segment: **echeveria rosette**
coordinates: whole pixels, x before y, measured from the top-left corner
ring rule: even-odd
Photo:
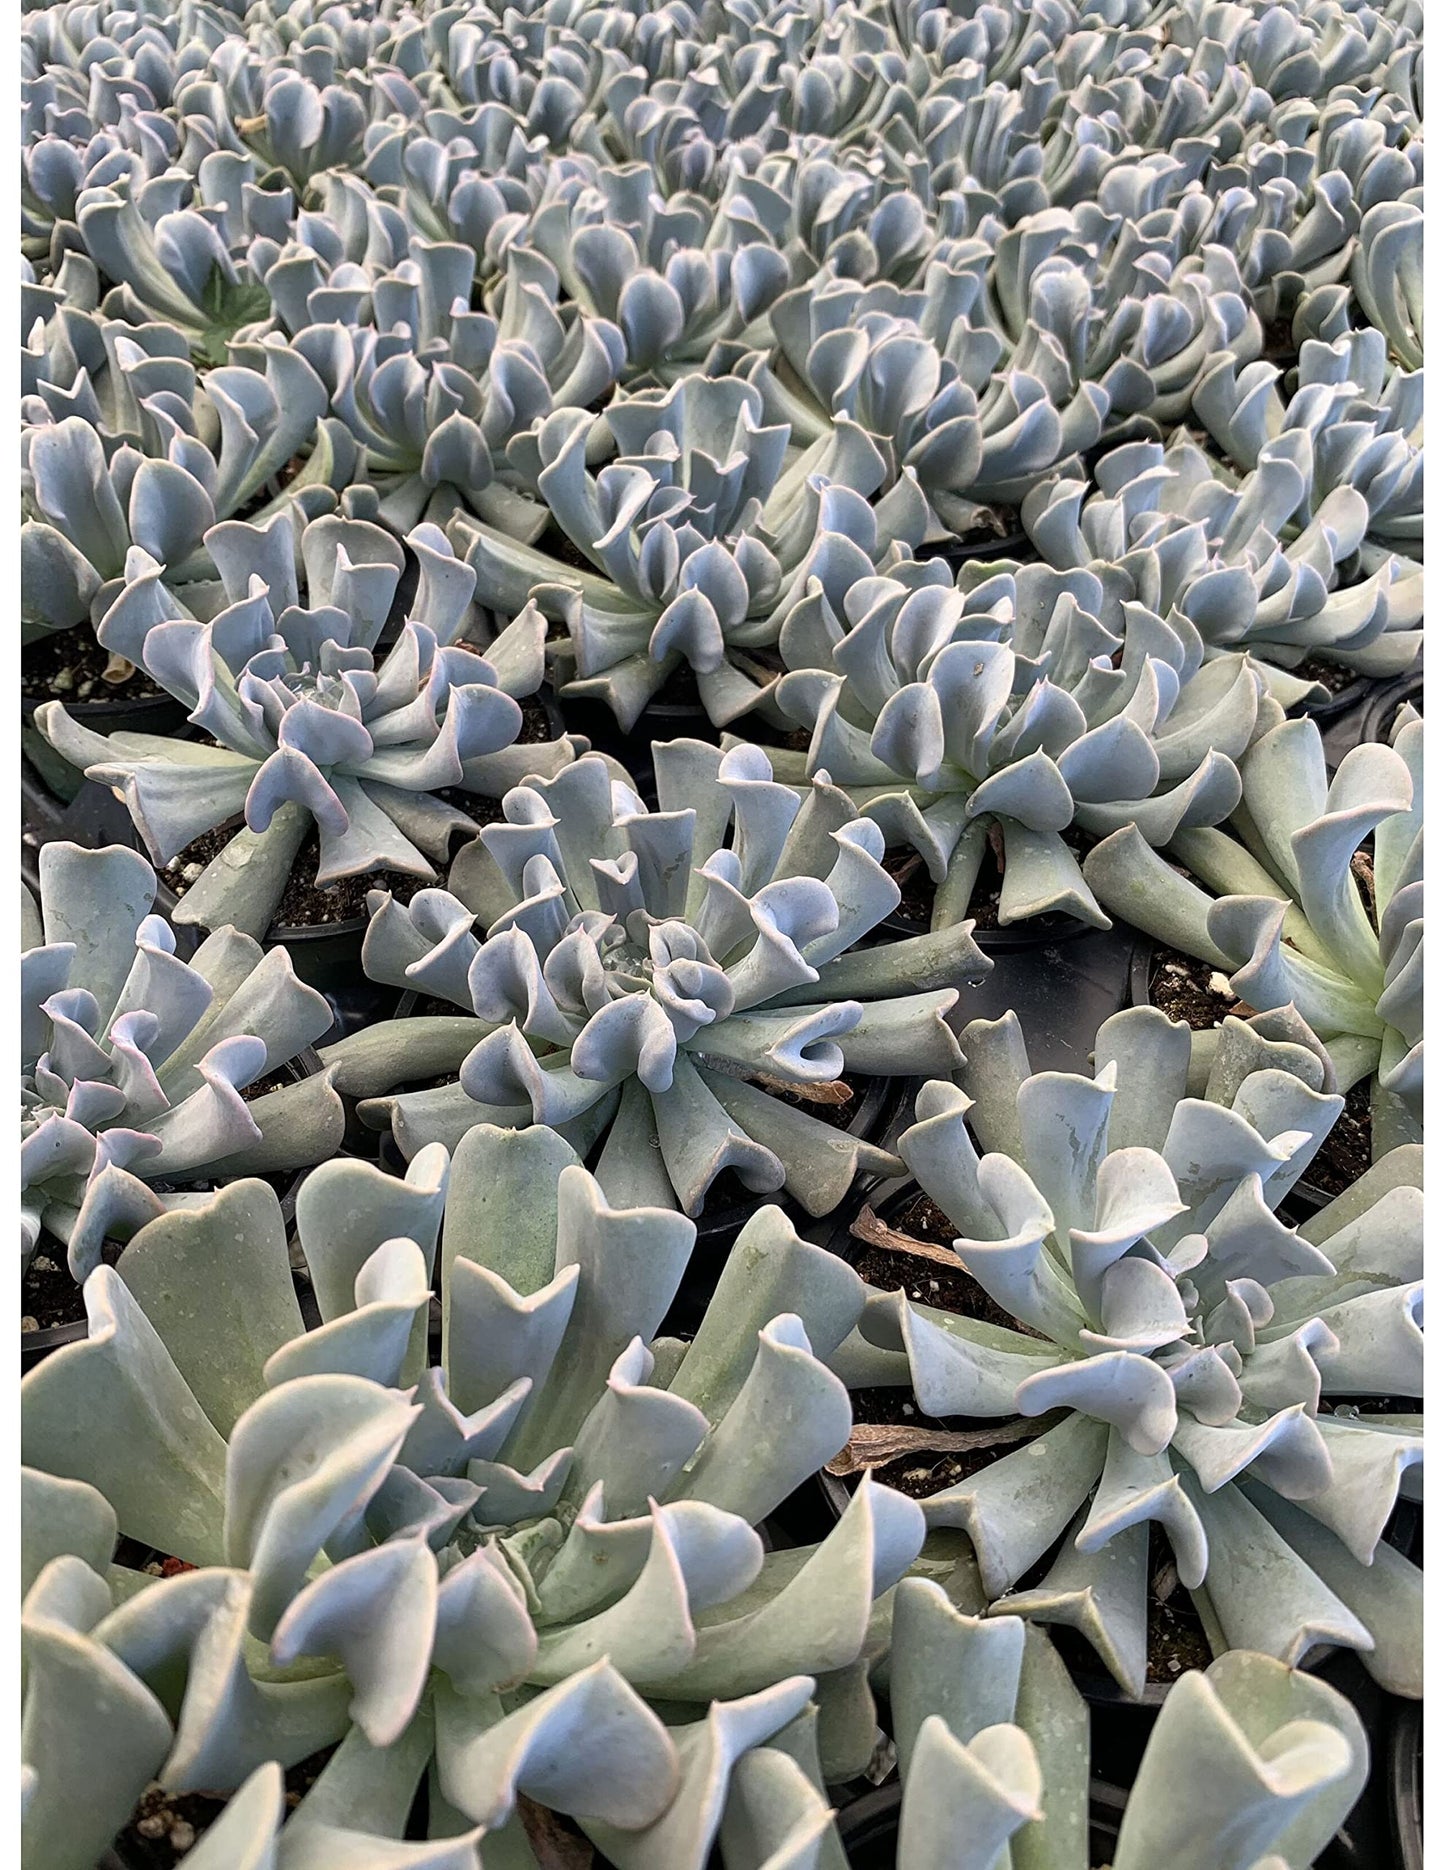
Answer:
[[[1327,1060],[1292,1035],[1306,1029],[1278,1015],[1228,1022],[1192,1062],[1190,1029],[1147,1007],[1116,1015],[1099,1030],[1095,1078],[1030,1071],[1016,1015],[971,1024],[961,1037],[968,1063],[957,1082],[925,1085],[898,1152],[960,1233],[953,1250],[1015,1330],[879,1293],[833,1365],[852,1384],[908,1382],[930,1416],[1045,1418],[1029,1444],[923,1503],[930,1526],[964,1529],[974,1547],[983,1597],[998,1610],[1077,1627],[1129,1695],[1142,1692],[1146,1667],[1149,1522],[1162,1525],[1214,1649],[1255,1649],[1295,1665],[1319,1644],[1351,1647],[1394,1693],[1420,1694],[1421,1572],[1382,1538],[1399,1494],[1417,1494],[1422,1418],[1322,1408],[1322,1401],[1420,1395],[1423,1385],[1421,1151],[1401,1147],[1297,1233],[1273,1212],[1327,1135],[1343,1100],[1325,1089]],[[1019,1578],[1059,1546],[1037,1585],[1018,1590]]]
[[[160,215],[147,214],[124,180],[101,187],[86,187],[77,198],[76,218],[86,254],[112,286],[104,302],[106,310],[135,324],[163,322],[181,331],[198,363],[225,366],[231,341],[247,327],[267,319],[271,306],[265,289],[242,263],[239,267],[199,191],[194,205],[180,206]],[[263,213],[270,223],[290,218],[291,200],[273,196]]]
[[[783,624],[779,644],[790,671],[776,690],[779,708],[812,731],[807,755],[775,754],[779,776],[826,773],[895,844],[918,849],[936,885],[933,927],[948,927],[964,917],[994,827],[1002,841],[1001,923],[1059,909],[1107,927],[1063,834],[1072,827],[1099,837],[1127,824],[1151,844],[1165,844],[1183,826],[1217,824],[1238,804],[1239,780],[1233,762],[1279,712],[1244,656],[1205,660],[1199,636],[1177,612],[1168,624],[1136,602],[1118,606],[1118,634],[1103,624],[1105,587],[1091,571],[1057,572],[1044,566],[966,569],[956,589],[943,563],[897,563],[881,577],[841,538]]]
[[[104,1753],[113,1825],[151,1777],[171,1791],[232,1789],[274,1760],[283,1768],[338,1740],[342,1745],[285,1835],[319,1820],[397,1839],[428,1770],[430,1835],[474,1839],[481,1824],[499,1861],[532,1864],[519,1797],[575,1817],[620,1870],[701,1870],[724,1812],[757,1797],[785,1830],[827,1822],[820,1781],[862,1769],[877,1731],[865,1671],[885,1646],[892,1585],[918,1559],[924,1526],[917,1504],[869,1482],[821,1545],[768,1552],[754,1526],[848,1438],[847,1390],[821,1363],[857,1319],[864,1291],[850,1268],[799,1238],[775,1208],[754,1217],[693,1340],[656,1338],[693,1247],[693,1225],[672,1211],[613,1207],[555,1134],[475,1128],[456,1153],[429,1147],[400,1182],[360,1162],[329,1162],[298,1191],[297,1230],[323,1322],[304,1329],[279,1204],[267,1185],[246,1180],[150,1227],[86,1284],[90,1339],[50,1358],[25,1386],[27,1628],[50,1607],[74,1623],[74,1675],[31,1671],[26,1737],[60,1727]],[[97,1819],[40,1749],[29,1749],[32,1824],[59,1870],[93,1860]],[[159,1582],[108,1562],[115,1530],[199,1568]],[[427,1316],[437,1258],[444,1316],[440,1363],[427,1362]],[[130,1737],[108,1732],[122,1693],[153,1713]],[[746,1758],[771,1737],[785,1753],[749,1792]],[[743,1836],[735,1863],[760,1867],[774,1845]]]
[[[1368,558],[1369,503],[1355,486],[1340,484],[1327,495],[1302,529],[1293,523],[1305,493],[1304,477],[1283,455],[1262,461],[1232,485],[1193,443],[1175,440],[1169,447],[1149,442],[1131,443],[1104,456],[1095,469],[1095,488],[1082,479],[1063,478],[1041,484],[1023,501],[1023,525],[1049,564],[1059,570],[1087,569],[1101,581],[1107,623],[1117,628],[1123,602],[1133,598],[1167,619],[1179,612],[1198,632],[1210,656],[1244,651],[1258,662],[1274,696],[1287,706],[1318,690],[1307,679],[1288,673],[1308,657],[1322,657],[1364,674],[1397,675],[1415,662],[1423,640],[1423,570],[1411,561],[1377,549],[1375,570],[1351,583],[1341,581],[1355,554]]]
[[[776,369],[764,357],[751,366],[750,375],[763,391],[765,413],[809,443],[827,437],[836,418],[845,418],[865,431],[887,464],[886,489],[910,471],[930,504],[930,537],[949,538],[969,532],[983,522],[986,503],[1017,498],[1018,488],[1098,441],[1109,398],[1095,386],[1072,383],[1062,356],[1047,355],[1062,371],[999,368],[1003,342],[989,326],[977,326],[969,316],[982,288],[979,267],[932,263],[921,291],[905,292],[885,281],[865,288],[851,281],[822,278],[783,297],[772,314],[781,354]]]
[[[382,516],[399,531],[423,518],[443,524],[457,511],[475,513],[502,534],[529,543],[547,524],[547,508],[536,498],[525,455],[514,456],[510,444],[524,446],[531,432],[558,408],[594,407],[614,388],[623,359],[623,338],[615,326],[559,302],[556,274],[546,259],[520,248],[509,252],[494,311],[470,310],[474,254],[462,245],[411,240],[409,256],[393,270],[368,282],[373,324],[308,321],[307,314],[321,295],[313,286],[291,315],[302,322],[292,342],[325,384],[332,409],[364,451],[368,470],[382,495]],[[309,269],[287,283],[298,297],[311,281]]]
[[[1302,492],[1288,523],[1304,528],[1338,487],[1351,487],[1363,497],[1369,512],[1362,549],[1365,570],[1375,571],[1387,552],[1424,552],[1423,371],[1390,366],[1378,332],[1339,330],[1332,320],[1326,327],[1329,337],[1303,343],[1295,390],[1287,402],[1278,394],[1279,369],[1263,360],[1241,368],[1227,351],[1212,359],[1194,395],[1194,414],[1234,467],[1245,473],[1265,461],[1288,460],[1300,476]]]
[[[1351,749],[1330,778],[1319,730],[1311,720],[1288,721],[1263,737],[1241,762],[1243,798],[1229,827],[1179,832],[1167,850],[1200,881],[1193,883],[1125,828],[1094,848],[1083,871],[1102,903],[1152,935],[1221,969],[1244,1004],[1260,1009],[1294,1006],[1328,1049],[1341,1090],[1370,1079],[1373,1153],[1421,1136],[1424,1088],[1424,724],[1408,707],[1396,723],[1391,747],[1371,742]],[[1362,845],[1373,835],[1373,855],[1361,879]]]
[[[769,240],[739,240],[723,216],[697,195],[679,194],[665,201],[658,195],[655,176],[642,164],[603,168],[564,184],[533,213],[526,230],[527,246],[510,249],[509,260],[534,248],[550,261],[570,297],[589,318],[605,320],[620,332],[626,348],[624,377],[629,385],[651,382],[667,384],[692,371],[722,375],[720,366],[766,338],[765,314],[792,280],[787,260]]]
[[[517,745],[523,713],[488,660],[453,639],[468,620],[475,579],[433,527],[410,536],[422,567],[412,615],[387,653],[374,652],[402,567],[401,549],[379,526],[330,517],[308,526],[300,541],[310,606],[298,605],[296,546],[288,514],[264,524],[213,528],[206,541],[222,568],[228,603],[208,624],[175,614],[158,566],[132,560],[133,581],[101,624],[101,642],[137,662],[186,707],[209,741],[184,741],[143,734],[97,735],[51,702],[36,710],[36,727],[73,764],[121,791],[156,863],[167,864],[196,839],[241,817],[244,825],[208,863],[177,910],[178,919],[211,927],[225,921],[264,937],[309,829],[319,836],[318,887],[381,867],[433,881],[456,832],[473,833],[474,819],[432,795],[446,787],[496,797],[529,773],[553,773],[575,756],[573,740]],[[541,675],[542,618],[532,608],[496,640],[513,678],[534,688]]]
[[[165,567],[168,584],[197,615],[220,599],[216,565],[203,541],[214,525],[248,509],[253,522],[283,511],[316,518],[336,505],[333,487],[350,477],[350,439],[341,431],[342,452],[325,420],[326,390],[304,359],[284,347],[267,345],[264,374],[240,365],[212,370],[201,380],[160,340],[154,356],[116,335],[116,356],[129,367],[140,427],[139,446],[124,438],[109,447],[86,410],[22,430],[21,610],[26,635],[73,626],[88,617],[97,621],[122,587],[129,550],[138,548]],[[306,457],[300,470],[268,501],[263,497],[298,454]]]
[[[724,725],[764,703],[776,678],[777,601],[818,536],[824,496],[831,481],[865,498],[882,485],[884,461],[862,430],[845,420],[798,453],[786,424],[766,425],[761,392],[741,379],[689,374],[664,391],[640,392],[613,400],[601,421],[616,459],[590,470],[596,422],[584,409],[560,409],[509,451],[525,463],[557,526],[596,569],[582,571],[486,526],[467,527],[467,550],[481,587],[501,609],[513,612],[534,596],[547,615],[567,621],[571,639],[566,660],[576,671],[562,693],[604,699],[627,728],[672,672],[690,665],[704,706],[716,725]],[[927,520],[917,488],[901,485],[879,513],[878,532],[917,543]]]
[[[898,1863],[950,1866],[950,1870],[993,1870],[1003,1836],[1017,1865],[1070,1864],[1084,1861],[1090,1816],[1089,1711],[1044,1633],[1009,1615],[970,1615],[931,1580],[905,1579],[895,1592],[889,1665],[890,1701],[901,1782]],[[1155,1870],[1165,1862],[1191,1870],[1308,1870],[1347,1818],[1369,1775],[1369,1748],[1363,1724],[1351,1703],[1328,1683],[1258,1653],[1232,1652],[1174,1681],[1154,1722],[1122,1816],[1113,1870]]]
[[[1359,305],[1373,326],[1388,340],[1392,353],[1406,369],[1420,369],[1424,362],[1424,214],[1420,201],[1397,200],[1375,202],[1362,216],[1350,277]]]
[[[883,834],[822,778],[800,790],[774,783],[764,750],[678,741],[655,747],[660,807],[653,812],[594,755],[505,795],[502,816],[454,861],[450,891],[422,890],[407,905],[375,892],[362,962],[371,978],[453,1002],[467,1014],[386,1021],[326,1051],[366,1122],[390,1127],[407,1157],[432,1140],[454,1144],[475,1122],[560,1128],[584,1153],[605,1136],[596,1173],[609,1198],[700,1211],[713,1180],[727,1167],[755,1194],[784,1188],[812,1214],[830,1213],[861,1171],[895,1173],[897,1159],[770,1093],[834,1081],[844,1072],[891,1077],[954,1068],[959,1054],[947,1022],[962,983],[988,970],[965,926],[909,942],[857,947],[900,898],[882,864]],[[441,1072],[458,1075],[433,1090],[382,1092]]]
[[[27,1262],[45,1231],[67,1244],[70,1271],[82,1280],[95,1268],[106,1237],[124,1238],[171,1204],[150,1185],[305,1166],[332,1153],[340,1142],[344,1113],[328,1076],[309,1078],[246,1101],[243,1089],[284,1066],[328,1028],[333,1017],[325,998],[297,979],[284,949],[263,953],[254,941],[230,927],[218,929],[184,962],[165,919],[152,913],[157,879],[140,854],[114,845],[95,851],[57,840],[39,849],[39,903],[22,891],[20,1156],[22,1252]]]

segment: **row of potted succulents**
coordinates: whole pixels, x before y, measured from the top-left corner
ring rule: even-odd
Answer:
[[[1413,1870],[1420,1859],[1423,1379],[1423,12],[1417,0],[980,0],[733,4],[63,0],[22,15],[22,1853],[39,1870],[417,1865],[433,1870],[1155,1870]]]

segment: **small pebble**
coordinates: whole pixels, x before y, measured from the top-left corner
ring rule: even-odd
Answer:
[[[31,1262],[32,1270],[43,1273],[53,1272],[57,1270],[56,1261],[44,1255],[36,1255]]]
[[[928,1283],[929,1290],[935,1292],[940,1291],[940,1285],[939,1281],[930,1279]]]
[[[204,866],[196,861],[186,865],[182,872],[183,879],[188,883],[195,883],[202,874]]]
[[[160,1815],[154,1814],[140,1819],[136,1823],[135,1829],[140,1836],[150,1839],[157,1839],[166,1834],[167,1819]]]
[[[22,1315],[20,1326],[22,1333],[31,1333],[39,1330],[38,1319],[30,1315]]]
[[[87,699],[94,690],[94,679],[86,678],[77,687],[76,692],[78,699]]]
[[[178,1854],[188,1851],[195,1843],[196,1834],[194,1826],[185,1820],[178,1820],[172,1827],[169,1834],[169,1841],[173,1850]]]
[[[1233,998],[1233,992],[1229,979],[1216,969],[1209,974],[1209,984],[1210,991],[1223,997]]]
[[[1171,1658],[1167,1661],[1167,1665],[1168,1672],[1172,1675],[1177,1675],[1181,1669],[1181,1665],[1178,1659]]]
[[[163,1566],[161,1560],[151,1560],[142,1569],[148,1574],[155,1577],[163,1577]]]
[[[67,668],[59,671],[52,677],[51,684],[52,689],[60,693],[69,692],[74,686],[74,677],[73,670]]]
[[[902,1405],[902,1414],[906,1417],[912,1417],[915,1413],[912,1405],[906,1403]]]

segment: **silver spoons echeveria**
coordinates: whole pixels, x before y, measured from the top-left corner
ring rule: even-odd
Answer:
[[[1117,628],[1122,603],[1132,598],[1169,619],[1178,612],[1198,631],[1210,655],[1243,650],[1258,663],[1273,695],[1287,706],[1314,690],[1308,679],[1291,673],[1306,657],[1321,657],[1365,674],[1396,675],[1411,667],[1423,642],[1423,569],[1412,560],[1368,543],[1369,502],[1347,481],[1331,489],[1301,526],[1297,518],[1306,494],[1306,479],[1283,453],[1262,459],[1236,482],[1226,479],[1195,444],[1178,440],[1170,444],[1130,443],[1104,456],[1095,469],[1096,486],[1068,477],[1040,484],[1023,502],[1022,519],[1031,539],[1056,570],[1088,569],[1102,582],[1105,621]],[[1357,556],[1361,574],[1344,581]]]
[[[285,950],[267,951],[232,927],[218,928],[187,961],[177,955],[173,931],[152,909],[157,879],[141,855],[116,845],[93,851],[67,842],[49,842],[39,852],[39,901],[22,892],[20,1154],[22,1251],[27,1262],[48,1234],[66,1245],[72,1276],[81,1281],[97,1266],[106,1237],[124,1238],[179,1199],[151,1186],[303,1166],[327,1156],[339,1143],[344,1113],[328,1076],[307,1078],[246,1100],[245,1088],[282,1068],[331,1025],[331,1011],[323,996],[297,979]]]
[[[304,359],[278,342],[265,346],[263,371],[228,365],[197,377],[161,338],[152,351],[113,333],[117,362],[130,376],[140,434],[104,436],[81,411],[22,429],[21,609],[27,635],[99,617],[122,588],[128,552],[137,547],[165,568],[167,581],[177,593],[194,584],[193,608],[217,590],[217,567],[203,541],[211,528],[246,510],[253,523],[284,511],[314,518],[336,506],[333,483],[344,484],[352,461],[326,423],[326,390]],[[303,465],[283,487],[276,479],[299,454]]]
[[[435,1139],[452,1144],[475,1122],[559,1127],[583,1151],[605,1136],[596,1174],[611,1199],[700,1211],[715,1177],[729,1167],[754,1194],[784,1188],[814,1215],[831,1211],[861,1170],[884,1173],[897,1159],[806,1111],[811,1087],[835,1084],[843,1072],[890,1077],[955,1066],[959,1054],[947,1021],[963,984],[988,970],[965,925],[909,941],[859,946],[900,897],[882,864],[883,834],[822,776],[796,790],[773,781],[767,753],[752,745],[720,749],[684,739],[655,748],[660,804],[653,812],[594,755],[506,794],[501,822],[487,826],[453,863],[449,890],[422,890],[408,904],[375,892],[362,961],[371,978],[453,1002],[463,1013],[389,1021],[341,1041],[325,1054],[370,1124],[390,1128],[407,1156]],[[456,1075],[432,1090],[393,1089],[440,1072]]]
[[[1418,1497],[1422,1418],[1393,1412],[1393,1399],[1423,1390],[1421,1151],[1401,1146],[1297,1232],[1274,1209],[1308,1165],[1343,1106],[1301,1021],[1278,1014],[1229,1021],[1197,1049],[1188,1028],[1147,1007],[1115,1015],[1099,1030],[1095,1077],[1031,1072],[1016,1015],[970,1024],[961,1039],[967,1062],[956,1082],[926,1085],[898,1152],[960,1233],[954,1252],[1014,1328],[878,1292],[832,1365],[850,1384],[909,1383],[929,1416],[1020,1416],[1039,1423],[1024,1446],[923,1502],[930,1528],[961,1527],[973,1545],[983,1600],[1000,1611],[1073,1626],[1090,1641],[1127,1694],[1139,1695],[1145,1681],[1149,1523],[1161,1524],[1215,1651],[1254,1649],[1295,1665],[1318,1644],[1350,1647],[1392,1692],[1420,1694],[1421,1572],[1382,1536],[1399,1496]],[[1057,1546],[1045,1577],[1020,1589],[1018,1579]]]
[[[384,656],[375,650],[401,573],[404,554],[387,532],[369,522],[329,516],[307,525],[298,544],[309,604],[298,604],[297,545],[290,515],[280,512],[263,525],[237,523],[207,532],[207,550],[219,561],[227,604],[206,624],[177,612],[157,563],[131,553],[130,581],[100,626],[101,643],[141,665],[183,703],[214,744],[142,734],[96,734],[51,702],[36,710],[37,727],[69,761],[121,789],[157,863],[168,864],[195,839],[243,815],[245,824],[208,863],[176,914],[209,927],[226,921],[264,937],[306,834],[314,827],[320,839],[319,885],[383,866],[432,881],[456,831],[471,832],[474,819],[432,795],[451,786],[496,797],[529,773],[553,773],[575,756],[571,738],[518,746],[523,713],[507,687],[530,693],[541,679],[542,618],[531,608],[496,639],[497,665],[456,640],[470,620],[475,577],[436,528],[423,526],[409,537],[421,569],[411,615]]]
[[[969,1615],[931,1581],[909,1578],[896,1591],[888,1674],[902,1787],[898,1863],[907,1869],[991,1870],[1000,1833],[1009,1835],[1013,1862],[1029,1866],[1085,1862],[1090,1824],[1089,1711],[1045,1635],[1012,1615]],[[1326,1682],[1261,1654],[1236,1651],[1178,1677],[1164,1698],[1123,1809],[1113,1870],[1150,1870],[1167,1861],[1195,1870],[1307,1870],[1339,1828],[1369,1777],[1369,1744],[1351,1701]]]
[[[443,524],[457,511],[475,513],[505,535],[529,543],[547,522],[547,509],[535,496],[535,482],[512,459],[511,443],[522,442],[557,409],[596,404],[613,388],[623,362],[623,336],[609,321],[590,317],[559,300],[558,280],[547,260],[522,248],[509,253],[489,311],[470,310],[474,258],[467,246],[412,238],[406,258],[366,282],[375,327],[360,322],[303,323],[292,340],[325,385],[332,409],[358,443],[381,496],[381,515],[399,531],[423,518]],[[292,316],[305,318],[328,297],[307,271],[294,285],[307,296]]]
[[[574,1817],[621,1870],[700,1870],[733,1798],[757,1800],[785,1832],[825,1822],[821,1781],[866,1763],[876,1731],[863,1674],[886,1643],[892,1586],[918,1555],[924,1524],[915,1503],[870,1483],[821,1545],[767,1551],[753,1526],[848,1437],[847,1392],[819,1361],[848,1331],[863,1298],[852,1270],[799,1239],[776,1209],[758,1214],[692,1341],[656,1337],[693,1245],[692,1223],[654,1207],[613,1209],[559,1137],[481,1127],[448,1154],[429,1147],[400,1182],[358,1162],[330,1162],[300,1189],[296,1226],[323,1323],[303,1328],[279,1206],[265,1184],[243,1181],[151,1227],[86,1285],[91,1337],[46,1361],[25,1386],[28,1624],[70,1611],[78,1668],[31,1674],[25,1730],[35,1736],[65,1724],[105,1751],[113,1820],[154,1776],[170,1791],[240,1787],[272,1759],[284,1768],[339,1740],[341,1747],[287,1830],[324,1822],[396,1839],[427,1772],[432,1838],[488,1836],[502,1861],[529,1862],[522,1798]],[[66,1866],[97,1822],[35,1752],[31,1822]],[[108,1561],[114,1528],[195,1568],[158,1580]],[[428,1358],[426,1317],[438,1254],[444,1307],[440,1363]],[[743,1759],[772,1737],[796,1764],[744,1770]],[[123,1748],[107,1724],[132,1701],[147,1711]],[[760,1867],[772,1846],[743,1837],[738,1863]],[[233,1330],[211,1326],[222,1291]],[[820,1759],[819,1708],[834,1710]]]
[[[483,525],[467,528],[467,558],[500,609],[516,611],[533,596],[547,615],[567,620],[575,675],[562,692],[603,699],[628,727],[673,671],[690,666],[709,717],[724,725],[766,701],[777,667],[758,656],[776,644],[778,598],[816,539],[828,482],[868,498],[883,481],[884,461],[862,430],[844,419],[799,453],[786,425],[766,423],[761,392],[741,379],[688,374],[664,391],[640,392],[615,399],[599,420],[580,409],[559,409],[525,440],[538,488],[555,523],[590,564],[583,571]],[[906,502],[899,514],[880,515],[879,532],[889,536],[922,537],[922,512]],[[605,464],[594,470],[588,465],[597,428],[604,432]]]
[[[1105,927],[1107,922],[1062,834],[1073,828],[1098,836],[1128,824],[1150,844],[1165,844],[1182,826],[1216,824],[1238,804],[1239,780],[1233,762],[1280,712],[1244,656],[1205,658],[1199,633],[1176,611],[1167,622],[1140,603],[1114,601],[1112,626],[1104,624],[1106,585],[1090,571],[1057,572],[1046,566],[966,567],[956,589],[942,564],[899,563],[878,576],[846,539],[833,539],[828,562],[784,621],[779,644],[789,670],[776,691],[779,708],[812,731],[807,755],[777,755],[780,774],[827,772],[893,844],[910,844],[922,855],[935,885],[934,927],[962,920],[994,831],[1002,841],[1001,922],[1061,909]]]
[[[1331,778],[1318,728],[1311,720],[1290,720],[1263,737],[1241,762],[1243,798],[1228,826],[1179,832],[1166,849],[1190,874],[1183,874],[1125,827],[1100,843],[1087,857],[1083,872],[1102,902],[1152,935],[1225,971],[1238,998],[1256,1009],[1294,1007],[1327,1048],[1342,1091],[1369,1082],[1374,1154],[1422,1135],[1424,1085],[1424,722],[1407,706],[1395,721],[1391,745],[1366,743],[1349,750]],[[1361,848],[1373,836],[1372,855]]]

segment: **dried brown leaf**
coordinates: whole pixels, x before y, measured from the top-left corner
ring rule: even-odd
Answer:
[[[789,1096],[805,1102],[831,1106],[843,1105],[852,1101],[855,1092],[843,1079],[819,1083],[796,1083],[764,1074],[755,1074],[753,1082],[767,1090]]]
[[[888,1227],[869,1206],[865,1205],[850,1227],[850,1233],[864,1244],[886,1252],[903,1254],[940,1264],[956,1274],[961,1270],[961,1263],[956,1253],[949,1248],[915,1238]]]
[[[1012,1421],[995,1427],[966,1431],[950,1431],[897,1424],[856,1423],[845,1448],[826,1465],[826,1471],[840,1478],[888,1464],[902,1457],[917,1454],[960,1454],[1028,1439],[1039,1433],[1035,1424]]]

